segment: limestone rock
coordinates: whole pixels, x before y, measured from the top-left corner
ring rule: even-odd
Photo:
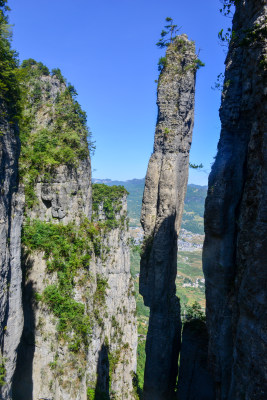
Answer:
[[[0,204],[0,258],[1,268],[0,291],[0,334],[1,360],[3,360],[6,375],[5,378],[6,383],[0,390],[2,399],[10,399],[11,382],[15,368],[17,355],[16,351],[19,343],[22,330],[23,321],[23,317],[21,297],[21,269],[20,260],[21,238],[21,230],[24,200],[23,192],[18,187],[18,160],[20,147],[19,142],[17,125],[9,121],[5,106],[1,101],[0,108],[1,115],[0,124],[0,177],[1,181]]]
[[[267,279],[266,258],[267,230],[266,207],[267,189],[266,94],[266,63],[267,55],[266,28],[267,6],[264,0],[244,0],[237,3],[233,24],[236,39],[231,42],[226,62],[225,81],[220,112],[222,126],[217,156],[209,178],[209,186],[205,209],[205,239],[203,257],[203,266],[206,284],[207,314],[208,331],[210,336],[209,347],[210,367],[214,374],[216,385],[216,399],[220,400],[263,399],[267,398],[267,355],[266,336],[267,332],[266,295]]]
[[[194,43],[188,40],[186,34],[177,37],[167,49],[166,56],[167,63],[159,77],[158,90],[158,114],[153,153],[150,159],[146,176],[141,217],[141,222],[144,230],[145,242],[141,259],[140,284],[140,292],[144,298],[145,305],[150,307],[150,316],[146,347],[146,360],[144,390],[144,399],[167,400],[173,393],[177,375],[181,325],[179,300],[175,295],[175,280],[177,269],[177,237],[180,227],[188,176],[189,154],[192,137],[194,110],[196,60]]]
[[[111,399],[134,399],[132,382],[133,374],[136,370],[137,362],[136,358],[137,344],[136,305],[134,294],[134,284],[130,272],[129,234],[126,221],[127,211],[127,206],[126,195],[120,201],[122,207],[116,216],[119,221],[122,217],[125,221],[120,226],[110,231],[105,235],[103,243],[108,250],[107,255],[103,254],[101,258],[97,257],[90,267],[91,274],[95,276],[99,274],[107,280],[108,286],[105,301],[105,305],[99,308],[101,316],[99,321],[94,326],[92,336],[92,344],[89,348],[88,359],[91,361],[88,364],[88,373],[87,378],[90,383],[90,387],[104,393]],[[97,219],[103,220],[102,204],[100,205]],[[95,314],[97,310],[93,310]]]
[[[84,371],[86,364],[86,354],[80,352],[77,356],[69,351],[68,346],[59,336],[57,327],[58,321],[45,304],[36,301],[36,294],[41,295],[46,287],[57,282],[57,273],[48,273],[46,261],[43,252],[36,252],[28,254],[27,248],[23,248],[22,268],[23,272],[23,306],[24,320],[23,331],[18,350],[18,358],[12,388],[12,399],[31,399],[36,400],[40,398],[69,399],[86,400],[86,375]],[[24,224],[36,220],[57,224],[61,222],[65,225],[69,223],[79,226],[83,218],[91,219],[92,209],[91,168],[89,155],[74,165],[60,165],[48,171],[48,175],[41,171],[32,188],[35,198],[31,207],[26,201]],[[55,106],[58,96],[66,90],[66,86],[53,76],[40,76],[36,84],[37,77],[33,77],[29,83],[28,92],[31,100],[32,86],[40,88],[39,102],[35,109],[35,114],[28,129],[33,129],[30,133],[33,137],[38,130],[49,128],[52,136],[57,116],[55,112]],[[23,112],[27,115],[32,112],[33,104],[29,101]],[[86,296],[87,285],[81,288],[80,296]],[[29,185],[26,175],[25,186]]]
[[[40,177],[35,187],[35,194],[38,199],[31,212],[31,218],[40,218],[47,221],[54,219],[60,221],[64,219],[64,222],[76,221],[77,223],[81,214],[85,215],[90,219],[92,214],[91,195],[91,171],[90,162],[87,158],[86,160],[81,160],[77,168],[70,167],[63,165],[57,168],[52,177],[48,182]]]
[[[18,359],[13,384],[13,400],[37,400],[41,399],[66,400],[89,400],[101,395],[113,399],[134,399],[132,375],[136,368],[137,331],[135,315],[136,309],[133,284],[130,274],[129,241],[126,194],[119,198],[114,206],[114,218],[116,222],[113,227],[107,225],[102,201],[98,210],[94,210],[94,219],[92,223],[92,194],[90,157],[86,156],[72,161],[71,165],[63,162],[55,167],[42,170],[33,184],[34,201],[26,203],[24,226],[24,232],[35,223],[43,228],[24,243],[22,264],[23,268],[23,303],[24,321],[23,332],[18,351]],[[56,127],[58,114],[62,113],[67,121],[66,112],[71,105],[63,103],[60,110],[55,111],[58,98],[67,88],[54,77],[41,77],[41,93],[35,117],[31,122],[33,139],[41,128],[50,133]],[[57,267],[50,269],[54,254],[45,254],[39,246],[47,233],[46,228],[54,229],[67,227],[73,235],[61,254]],[[72,264],[67,264],[71,256],[70,250],[73,240],[76,240],[75,256]],[[50,305],[55,301],[63,316],[63,321]],[[47,303],[45,296],[47,288],[55,290]],[[30,248],[29,240],[41,237],[34,248]],[[31,176],[26,170],[24,177],[28,189]],[[86,241],[87,248],[79,255],[79,245]],[[78,324],[75,329],[74,313]],[[60,243],[56,250],[61,252]],[[82,131],[81,142],[85,138]],[[82,232],[78,229],[86,225]],[[65,309],[60,307],[64,301]],[[26,166],[27,160],[22,160]]]

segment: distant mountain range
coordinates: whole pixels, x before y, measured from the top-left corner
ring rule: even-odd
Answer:
[[[204,205],[207,192],[207,186],[202,186],[191,184],[189,184],[187,188],[187,192],[185,200],[184,210],[182,224],[182,228],[183,228],[194,233],[203,234],[204,232],[203,221],[204,209]],[[145,181],[144,177],[143,179],[134,179],[126,181],[121,181],[106,179],[93,179],[93,183],[103,183],[109,186],[116,185],[123,185],[129,193],[128,200],[128,212],[130,220],[130,226],[135,227],[140,226],[140,218],[142,203],[142,199]]]

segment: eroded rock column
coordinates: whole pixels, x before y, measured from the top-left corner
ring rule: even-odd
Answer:
[[[267,210],[266,206],[267,188],[267,160],[266,77],[267,57],[266,28],[267,6],[264,0],[243,0],[237,2],[233,23],[234,39],[231,43],[226,61],[225,81],[220,112],[222,126],[217,156],[209,178],[209,186],[205,209],[205,239],[203,257],[203,264],[206,283],[207,315],[207,324],[210,337],[209,346],[210,367],[214,374],[216,385],[216,398],[221,400],[262,399],[267,398],[267,390],[266,301],[267,274],[266,263],[267,229]]]
[[[158,85],[158,114],[153,153],[150,159],[146,176],[141,218],[145,238],[141,261],[140,284],[140,292],[144,299],[145,305],[150,307],[150,317],[146,348],[146,359],[144,393],[144,399],[168,399],[174,391],[177,374],[181,327],[180,316],[180,305],[176,294],[175,280],[177,269],[177,236],[179,231],[188,177],[189,153],[192,137],[194,113],[195,79],[195,74],[197,66],[194,43],[188,40],[187,35],[182,35],[175,38],[174,42],[167,47],[166,58],[166,63],[160,75]]]

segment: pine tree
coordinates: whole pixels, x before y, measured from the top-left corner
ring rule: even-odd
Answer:
[[[166,28],[162,30],[161,34],[161,38],[156,45],[161,48],[168,47],[173,41],[177,33],[180,29],[177,25],[173,24],[173,19],[169,17],[168,16],[165,20],[167,23],[168,24],[163,27]]]

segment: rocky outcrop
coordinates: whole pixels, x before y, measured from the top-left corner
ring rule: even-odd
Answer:
[[[208,334],[205,322],[198,319],[194,319],[191,321],[184,323],[182,335],[182,342],[180,356],[180,362],[178,386],[177,397],[178,400],[214,400],[215,396],[214,383],[208,367]]]
[[[23,193],[18,188],[18,161],[20,145],[19,146],[18,129],[17,124],[10,119],[5,103],[1,100],[0,107],[1,116],[0,121],[0,177],[1,181],[0,204],[0,256],[1,268],[0,291],[0,356],[1,372],[5,377],[5,384],[1,383],[1,398],[6,399],[10,393],[10,386],[16,363],[16,352],[19,342],[22,330],[23,320],[21,297],[21,269],[20,264],[21,232],[24,198]]]
[[[65,83],[56,76],[50,76],[43,65],[30,60],[29,65],[23,65],[25,93],[23,116],[27,123],[21,126],[22,147],[20,161],[21,184],[26,192],[26,205],[24,223],[24,231],[22,267],[23,273],[23,305],[24,321],[23,332],[18,351],[18,358],[15,375],[13,381],[12,398],[16,399],[63,398],[68,393],[69,398],[86,399],[86,382],[79,369],[84,365],[86,357],[84,347],[77,357],[71,355],[68,349],[69,343],[59,334],[57,317],[50,308],[41,298],[45,288],[57,283],[59,274],[48,271],[47,262],[44,258],[44,247],[38,248],[38,241],[34,249],[29,248],[33,236],[38,235],[39,242],[56,240],[55,236],[51,236],[56,227],[69,224],[69,231],[75,233],[84,218],[91,219],[91,169],[89,156],[78,158],[71,163],[63,164],[58,154],[50,154],[52,147],[44,148],[51,139],[46,132],[52,137],[60,135],[60,131],[56,132],[58,114],[65,112],[66,130],[72,122],[72,109],[65,111],[72,104],[71,95],[65,99],[66,103],[62,108],[58,107],[60,96],[64,96],[67,89]],[[57,144],[59,152],[64,150],[65,140],[60,138]],[[81,387],[83,387],[83,396],[76,397]],[[68,296],[75,296],[74,288],[68,292]],[[80,303],[77,301],[72,308],[73,313]],[[29,227],[33,228],[33,233],[26,235]],[[46,258],[52,259],[54,255],[52,251]],[[81,141],[83,144],[83,132],[79,132]],[[65,375],[58,371],[64,366]],[[56,292],[62,296],[61,301],[64,302],[63,292]],[[58,235],[65,235],[68,233],[57,231]],[[72,144],[66,143],[67,149],[71,148]],[[62,251],[58,242],[58,252]],[[63,265],[65,260],[61,254]],[[52,158],[51,167],[48,163]],[[62,312],[68,312],[63,307]],[[37,160],[33,159],[37,153]]]
[[[220,400],[263,399],[267,398],[267,389],[266,302],[267,273],[266,266],[267,225],[266,192],[267,184],[266,99],[266,62],[267,56],[266,25],[267,9],[266,2],[261,0],[245,0],[236,2],[236,10],[233,21],[234,40],[231,41],[226,63],[225,80],[220,115],[222,126],[217,156],[209,178],[209,186],[205,209],[205,239],[203,257],[203,267],[206,281],[207,321],[209,336],[209,354],[210,366],[216,382],[216,399]]]
[[[22,340],[19,352],[18,365],[14,381],[13,392],[14,399],[24,399],[54,398],[60,400],[85,399],[94,399],[95,397],[115,399],[134,398],[132,382],[132,375],[136,368],[137,331],[135,317],[136,306],[130,272],[129,250],[127,221],[125,217],[127,206],[125,194],[119,201],[120,209],[116,215],[117,224],[111,229],[106,227],[100,204],[99,223],[95,214],[95,226],[101,235],[95,237],[98,246],[92,254],[88,268],[80,268],[76,273],[73,299],[78,303],[83,305],[90,329],[88,333],[88,341],[76,349],[71,340],[59,334],[58,327],[59,321],[46,303],[42,302],[35,303],[36,293],[41,294],[44,289],[58,282],[55,274],[49,273],[43,253],[37,252],[26,257],[25,262],[27,273],[24,284],[24,304],[25,322]]]
[[[115,211],[113,227],[103,234],[103,244],[104,248],[101,257],[97,257],[90,267],[91,274],[106,280],[107,286],[105,301],[103,305],[91,304],[91,308],[96,319],[92,334],[92,344],[89,348],[88,359],[88,372],[87,379],[90,389],[94,388],[96,394],[101,394],[111,399],[136,399],[132,382],[134,373],[136,369],[137,336],[136,313],[136,306],[134,294],[134,284],[130,272],[130,263],[129,240],[126,193],[123,187],[117,187],[118,194],[110,201]],[[111,223],[109,211],[105,211],[105,199],[109,198],[108,192],[113,191],[115,187],[105,187],[106,194],[102,195],[104,201],[94,202],[94,207],[97,211],[93,218],[101,224]],[[93,186],[93,200],[97,194],[105,185],[97,185]]]
[[[91,400],[97,397],[115,399],[133,398],[132,374],[136,368],[136,352],[137,340],[134,293],[130,275],[129,245],[126,212],[126,192],[123,188],[113,189],[107,212],[105,207],[109,191],[97,191],[92,222],[92,201],[91,168],[86,135],[85,117],[74,97],[74,89],[66,86],[59,72],[51,76],[43,65],[31,59],[21,65],[25,70],[28,97],[25,101],[24,116],[27,116],[27,125],[22,127],[21,176],[26,195],[26,206],[22,237],[23,249],[22,267],[23,271],[23,299],[24,327],[18,351],[18,359],[12,387],[12,400],[49,399],[64,400]]]
[[[144,387],[144,399],[166,400],[173,394],[177,375],[181,328],[179,300],[176,296],[175,280],[177,269],[177,236],[179,231],[188,176],[189,154],[192,138],[195,86],[195,75],[197,64],[194,43],[188,40],[186,35],[180,35],[167,48],[165,65],[159,77],[158,90],[158,114],[153,153],[150,159],[146,176],[141,218],[145,238],[141,260],[140,283],[140,292],[143,296],[145,305],[150,307],[150,316],[146,347],[146,361]]]

